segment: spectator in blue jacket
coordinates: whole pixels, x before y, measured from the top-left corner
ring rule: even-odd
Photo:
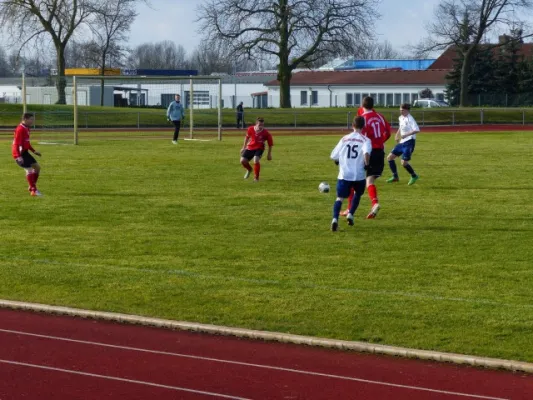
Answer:
[[[185,114],[184,108],[180,101],[180,94],[175,94],[175,100],[170,103],[167,110],[167,119],[173,123],[175,128],[172,143],[177,145],[178,141],[178,138],[182,121],[184,120]]]

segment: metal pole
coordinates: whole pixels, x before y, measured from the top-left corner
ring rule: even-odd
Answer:
[[[74,144],[77,145],[78,143],[78,109],[77,102],[78,104],[77,97],[77,83],[76,76],[73,76],[72,100],[73,104],[73,114],[74,136]]]
[[[193,80],[191,77],[190,82],[190,93],[189,100],[190,114],[189,119],[190,117],[190,139],[194,138],[193,137],[193,101],[194,95]]]
[[[218,140],[221,141],[222,139],[222,82],[220,78],[218,81],[218,90],[219,94],[218,103]],[[244,117],[243,119],[243,125],[244,123]]]
[[[27,111],[26,92],[26,85],[25,78],[25,74],[23,71],[22,76],[22,97],[23,109],[23,113],[26,113]]]

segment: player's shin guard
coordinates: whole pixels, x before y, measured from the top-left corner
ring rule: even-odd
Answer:
[[[372,205],[374,205],[378,203],[377,190],[376,186],[373,184],[372,184],[368,186],[368,194],[371,201]]]
[[[354,215],[359,205],[360,201],[360,196],[355,193],[354,194],[353,198],[349,206],[349,213],[353,215]]]
[[[416,175],[414,171],[414,170],[410,164],[406,164],[405,166],[404,164],[404,167],[407,171],[412,177],[416,176]]]
[[[250,165],[249,161],[245,160],[241,161],[241,163],[243,167],[244,168],[249,171],[253,170],[252,169],[251,165]]]
[[[389,166],[393,174],[393,176],[397,178],[398,176],[398,174],[396,164],[394,160],[390,160],[389,162],[388,160]]]
[[[333,218],[338,220],[340,212],[342,205],[342,200],[336,200],[333,207]]]
[[[254,177],[257,181],[259,178],[261,166],[259,162],[255,162],[257,163],[254,163]]]
[[[28,182],[31,191],[36,189],[36,176],[35,172],[29,172],[26,174],[26,178]]]

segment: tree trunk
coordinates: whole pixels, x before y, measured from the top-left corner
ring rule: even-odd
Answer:
[[[280,83],[280,108],[291,108],[290,86],[291,76],[292,78],[292,73],[288,65],[282,66],[281,63],[278,67],[278,80]]]
[[[459,106],[464,107],[469,105],[469,95],[468,91],[469,81],[468,82],[470,70],[471,68],[472,58],[474,54],[474,47],[471,47],[465,52],[463,62],[461,69],[460,86],[460,97]]]
[[[65,67],[66,63],[65,58],[65,44],[56,44],[57,60],[57,65],[58,73],[56,82],[56,86],[58,95],[58,99],[56,104],[66,104],[66,94],[65,90],[66,88]]]
[[[281,16],[280,31],[279,51],[278,80],[280,83],[280,108],[291,108],[290,85],[292,74],[292,69],[293,69],[289,63],[289,57],[290,53],[289,48],[289,31],[288,27],[289,15],[288,0],[281,0],[280,2]]]

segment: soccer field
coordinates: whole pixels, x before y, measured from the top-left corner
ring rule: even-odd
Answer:
[[[46,196],[38,198],[29,197],[23,171],[11,159],[10,141],[0,141],[2,186],[0,190],[0,298],[166,318],[171,319],[493,357],[533,362],[533,193],[531,159],[533,144],[533,132],[497,132],[454,134],[419,134],[412,164],[421,178],[414,186],[407,186],[408,174],[399,166],[401,182],[388,185],[382,177],[377,184],[382,209],[376,220],[363,219],[371,207],[366,192],[352,228],[342,222],[340,232],[329,231],[334,193],[320,194],[317,187],[322,180],[334,187],[338,169],[328,157],[340,136],[274,136],[273,161],[263,160],[260,183],[246,180],[238,159],[243,138],[230,137],[220,141],[183,141],[173,147],[168,139],[111,140],[83,140],[79,146],[32,144],[43,153],[39,188]]]

